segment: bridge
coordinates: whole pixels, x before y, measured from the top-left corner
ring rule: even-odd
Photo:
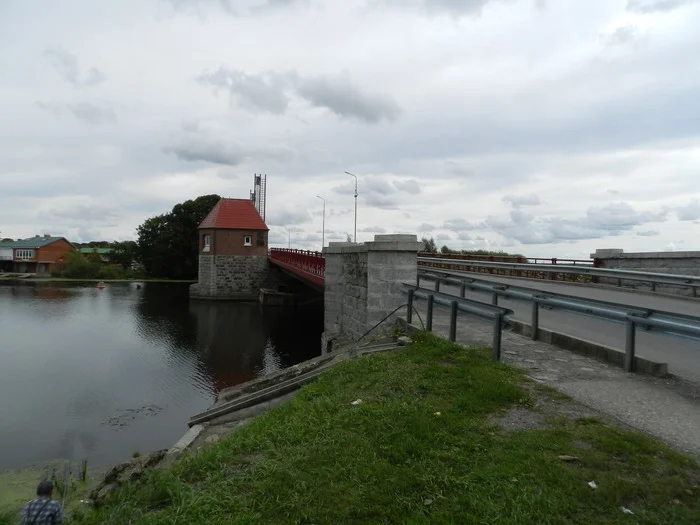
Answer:
[[[656,362],[667,363],[669,372],[700,383],[700,301],[694,301],[700,282],[700,277],[666,273],[604,268],[605,263],[595,259],[586,260],[419,253],[415,269],[417,286],[430,285],[427,289],[459,299],[468,299],[484,305],[497,305],[509,311],[512,320],[626,352],[632,351],[632,355]],[[270,249],[269,262],[291,276],[318,290],[323,290],[326,284],[326,257],[321,252],[287,249]],[[632,360],[625,365],[632,370]]]

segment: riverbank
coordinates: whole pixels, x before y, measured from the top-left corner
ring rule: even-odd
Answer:
[[[417,341],[406,350],[368,356],[341,363],[304,388],[292,401],[255,420],[216,444],[207,445],[168,468],[148,472],[137,484],[127,485],[101,509],[75,517],[79,524],[153,523],[308,522],[318,523],[375,522],[544,523],[617,523],[635,515],[639,523],[696,523],[700,521],[700,468],[695,460],[672,451],[651,438],[621,428],[556,391],[530,381],[516,368],[490,361],[488,351],[463,348],[426,334],[418,334]]]
[[[12,277],[3,277],[0,280],[10,282],[62,282],[79,283],[83,282],[96,283],[100,282],[109,283],[188,283],[192,284],[197,282],[197,280],[185,280],[163,279],[150,278],[116,279],[98,279],[55,277],[28,277],[24,278]]]

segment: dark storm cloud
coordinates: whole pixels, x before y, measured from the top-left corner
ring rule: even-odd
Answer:
[[[49,48],[44,51],[44,55],[47,60],[62,77],[69,83],[77,87],[85,87],[97,85],[105,81],[106,77],[100,70],[94,67],[89,68],[85,74],[81,73],[77,57],[73,54],[59,48]]]

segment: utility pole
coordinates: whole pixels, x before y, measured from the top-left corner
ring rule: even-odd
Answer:
[[[323,202],[323,206],[322,233],[322,245],[321,250],[322,252],[325,245],[325,216],[326,200],[325,198],[318,195],[317,194],[317,198],[321,199]]]
[[[357,243],[357,209],[358,187],[358,180],[357,176],[352,173],[345,171],[345,173],[355,178],[355,188],[354,197],[355,201],[354,210],[354,242]]]

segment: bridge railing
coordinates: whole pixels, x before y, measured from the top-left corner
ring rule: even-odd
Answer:
[[[628,305],[544,291],[533,288],[509,285],[497,282],[458,276],[453,274],[424,270],[419,270],[416,288],[420,289],[421,281],[434,281],[434,293],[441,296],[447,295],[441,289],[441,285],[450,285],[459,287],[459,298],[465,298],[467,290],[491,294],[491,305],[498,306],[499,298],[529,302],[532,306],[530,335],[533,340],[538,339],[540,309],[544,307],[563,310],[571,313],[589,316],[608,321],[626,324],[625,337],[625,352],[624,367],[626,371],[633,372],[636,352],[636,333],[638,329],[645,331],[690,338],[696,342],[700,341],[700,318],[693,316],[657,310],[640,306],[636,307]]]
[[[298,269],[322,279],[325,277],[325,258],[321,252],[305,250],[276,248],[269,249],[269,257],[272,261],[276,261]]]
[[[474,273],[488,273],[494,275],[522,277],[592,283],[604,282],[614,284],[620,287],[625,282],[650,284],[651,291],[656,291],[656,285],[674,286],[691,289],[693,297],[697,297],[700,284],[700,276],[669,274],[644,271],[637,271],[601,268],[592,266],[546,265],[541,265],[485,261],[453,260],[447,261],[443,259],[432,257],[418,257],[418,268],[429,269],[459,271]]]
[[[588,268],[595,268],[595,261],[590,259],[585,260],[573,259],[546,258],[515,256],[485,255],[455,254],[441,254],[426,252],[420,252],[418,262],[418,266],[440,269],[456,269],[478,273],[486,273],[494,275],[556,280],[572,282],[596,282],[596,279],[576,271],[568,271],[569,266],[575,266],[577,271],[580,267]],[[486,264],[488,263],[503,263],[511,265],[519,265],[518,267],[502,266],[498,264]],[[459,268],[455,268],[455,264],[460,264]]]

